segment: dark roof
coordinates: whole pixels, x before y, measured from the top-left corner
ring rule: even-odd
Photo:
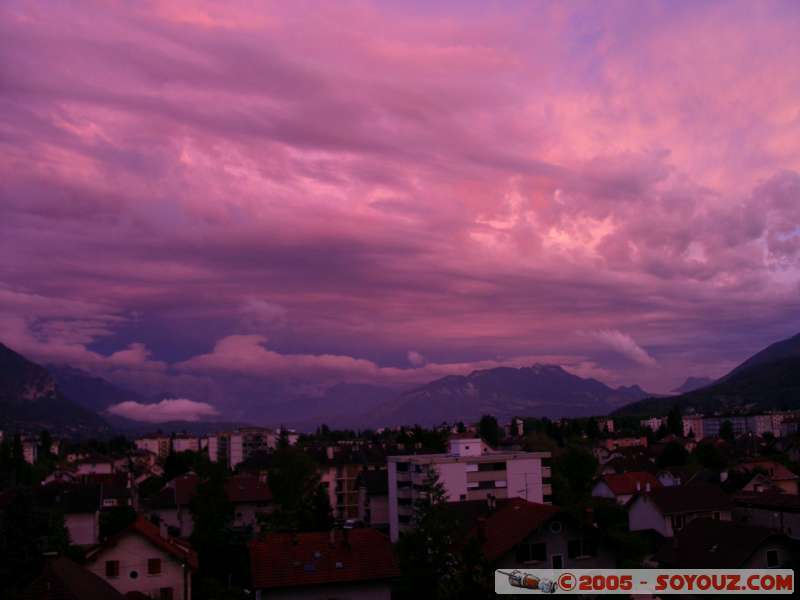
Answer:
[[[458,531],[456,535],[461,538],[462,542],[474,536],[479,536],[484,556],[491,561],[500,557],[525,539],[534,531],[561,512],[560,508],[550,505],[529,502],[520,498],[496,500],[496,509],[490,510],[486,501],[480,500],[447,503],[447,507],[455,517]]]
[[[630,495],[634,494],[638,491],[644,491],[648,483],[651,489],[661,488],[661,484],[655,476],[648,472],[638,471],[624,473],[604,475],[602,479],[615,495]]]
[[[736,505],[741,506],[768,509],[783,512],[800,513],[800,496],[777,492],[739,492],[733,497]]]
[[[259,480],[259,477],[250,475],[234,475],[225,482],[225,491],[228,498],[231,502],[236,503],[270,502],[272,499],[272,493],[267,483]]]
[[[253,588],[261,589],[282,588],[328,584],[362,582],[391,579],[400,575],[389,538],[374,529],[363,528],[335,532],[333,545],[330,540],[330,532],[288,533],[268,533],[263,539],[250,542],[249,547]]]
[[[653,490],[649,493],[637,494],[636,498],[644,498],[655,503],[661,512],[666,515],[671,514],[699,512],[728,509],[732,507],[732,498],[724,492],[717,486],[701,483],[691,485],[664,487]]]
[[[365,487],[369,496],[388,496],[388,471],[384,470],[374,470],[372,471],[363,471],[359,476],[359,485]]]
[[[162,536],[160,527],[139,515],[135,521],[124,530],[93,549],[88,557],[93,560],[107,547],[115,545],[121,536],[131,533],[139,535],[161,550],[178,560],[187,564],[195,571],[198,567],[198,560],[197,555],[188,543],[180,542],[175,538],[168,535]]]
[[[124,600],[124,596],[109,584],[105,580],[65,557],[58,557],[46,560],[42,573],[27,586],[20,596],[21,600],[83,600],[92,599],[115,600]]]
[[[703,518],[691,520],[678,534],[673,541],[666,542],[656,554],[655,558],[661,565],[677,568],[740,568],[760,546],[769,540],[791,543],[788,537],[765,528],[747,525],[730,521],[725,521]]]

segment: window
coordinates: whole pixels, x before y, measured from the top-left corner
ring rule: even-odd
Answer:
[[[777,550],[767,550],[766,556],[767,560],[767,567],[778,567],[780,563],[779,562],[779,556]]]
[[[115,560],[110,560],[105,562],[105,573],[107,577],[119,577],[119,561]]]
[[[678,531],[682,529],[685,523],[685,519],[683,515],[673,515],[671,518],[671,523],[673,531]]]
[[[517,562],[522,563],[537,561],[546,561],[546,543],[541,543],[523,542],[517,546],[515,554]]]
[[[485,463],[478,463],[478,471],[501,471],[506,470],[506,462],[487,462]]]
[[[396,463],[396,471],[399,472],[407,472],[409,469],[409,463],[405,462],[400,462]]]
[[[156,575],[161,573],[161,559],[157,558],[148,559],[148,571],[147,571],[149,575]]]
[[[576,539],[568,541],[568,557],[573,559],[580,558],[586,558],[596,556],[597,550],[595,541],[588,539]]]
[[[159,593],[159,600],[173,600],[173,589],[170,587],[163,587],[165,588],[160,588]]]

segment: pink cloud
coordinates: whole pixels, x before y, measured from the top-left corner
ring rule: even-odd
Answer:
[[[152,423],[158,423],[170,421],[198,421],[204,418],[219,416],[218,410],[206,403],[198,402],[183,398],[166,399],[154,404],[145,404],[129,401],[113,405],[107,409],[109,413],[136,421]]]

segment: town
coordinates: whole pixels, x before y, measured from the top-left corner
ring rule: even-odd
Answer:
[[[475,424],[456,423],[432,428],[404,427],[366,431],[332,430],[323,425],[310,435],[282,428],[249,427],[201,436],[161,431],[131,439],[61,441],[48,434],[3,436],[0,454],[2,544],[8,560],[0,566],[0,577],[24,597],[46,587],[89,590],[98,598],[282,598],[305,597],[370,598],[481,598],[490,593],[493,569],[650,567],[737,568],[797,567],[800,543],[800,413],[786,412],[746,415],[682,415],[676,408],[659,418],[608,417],[555,420],[519,417],[502,424],[488,414]]]

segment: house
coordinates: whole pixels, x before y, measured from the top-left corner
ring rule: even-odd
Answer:
[[[196,554],[188,544],[179,541],[166,533],[166,527],[160,527],[140,516],[127,528],[87,553],[87,568],[122,593],[138,592],[162,600],[189,600],[191,596],[191,579],[198,566]]]
[[[449,501],[485,500],[489,496],[504,498],[520,497],[533,502],[548,503],[551,497],[550,470],[544,463],[551,456],[549,452],[500,451],[492,449],[482,440],[470,434],[457,434],[450,437],[448,453],[388,456],[389,511],[390,536],[393,542],[398,540],[400,532],[410,527],[414,501],[425,493],[423,485],[433,472],[437,475],[444,488]]]
[[[473,538],[478,540],[484,558],[494,568],[512,569],[517,568],[613,568],[617,562],[615,556],[602,542],[600,534],[592,525],[582,524],[558,507],[547,504],[533,503],[520,498],[504,499],[489,498],[485,501],[472,501],[448,503],[447,507],[453,514],[460,530],[457,535],[463,544]]]
[[[660,488],[661,484],[657,478],[649,472],[641,471],[636,471],[625,473],[604,475],[600,480],[595,483],[591,493],[593,497],[612,498],[618,503],[624,505],[630,500],[632,496],[638,492],[649,492],[654,489]]]
[[[639,437],[628,437],[606,438],[600,442],[606,449],[612,451],[621,448],[642,447],[646,448],[648,444],[646,436],[641,436]]]
[[[115,600],[125,600],[125,596],[100,577],[69,559],[65,557],[53,557],[47,559],[41,573],[16,597],[20,600],[85,600],[92,599]]]
[[[734,496],[734,516],[737,521],[768,528],[785,534],[789,537],[800,540],[800,496],[773,492],[760,492],[756,493],[740,492]]]
[[[653,530],[665,537],[671,537],[694,519],[706,517],[718,520],[731,521],[733,504],[732,499],[717,486],[703,483],[688,485],[656,488],[649,493],[636,493],[628,504],[629,531],[642,531]]]
[[[40,486],[36,491],[36,502],[40,507],[58,511],[64,515],[65,525],[69,533],[71,543],[80,546],[90,546],[98,543],[99,539],[100,523],[101,490],[99,485],[52,483],[46,486]]]
[[[798,495],[798,481],[800,481],[800,477],[783,465],[773,460],[757,459],[747,461],[740,464],[735,467],[736,470],[745,471],[759,471],[767,477],[776,486],[788,494]],[[749,482],[744,491],[759,491],[754,487],[757,482],[750,482],[754,484],[751,487]]]
[[[266,481],[266,477],[242,474],[230,477],[225,483],[225,491],[226,495],[234,507],[234,518],[233,525],[237,527],[257,527],[259,514],[270,514],[274,509],[272,493]]]
[[[159,521],[166,525],[171,535],[187,539],[192,533],[194,524],[189,505],[196,494],[199,483],[199,478],[194,472],[189,472],[168,482],[148,503],[146,512],[157,517]]]
[[[370,527],[388,530],[389,522],[388,475],[387,470],[370,470],[362,472],[359,478],[359,504],[358,519]]]
[[[391,599],[391,584],[400,574],[388,537],[374,529],[362,528],[347,530],[333,530],[328,532],[290,533],[269,533],[249,544],[252,584],[256,599],[325,598],[387,600]]]
[[[654,558],[661,568],[722,569],[729,568],[756,569],[787,567],[797,563],[799,543],[784,535],[766,528],[734,522],[703,518],[698,518],[687,524],[685,528],[676,534],[675,539],[667,542],[659,549]]]
[[[109,458],[98,454],[92,454],[73,463],[76,476],[95,475],[109,475],[114,473],[114,459]]]

